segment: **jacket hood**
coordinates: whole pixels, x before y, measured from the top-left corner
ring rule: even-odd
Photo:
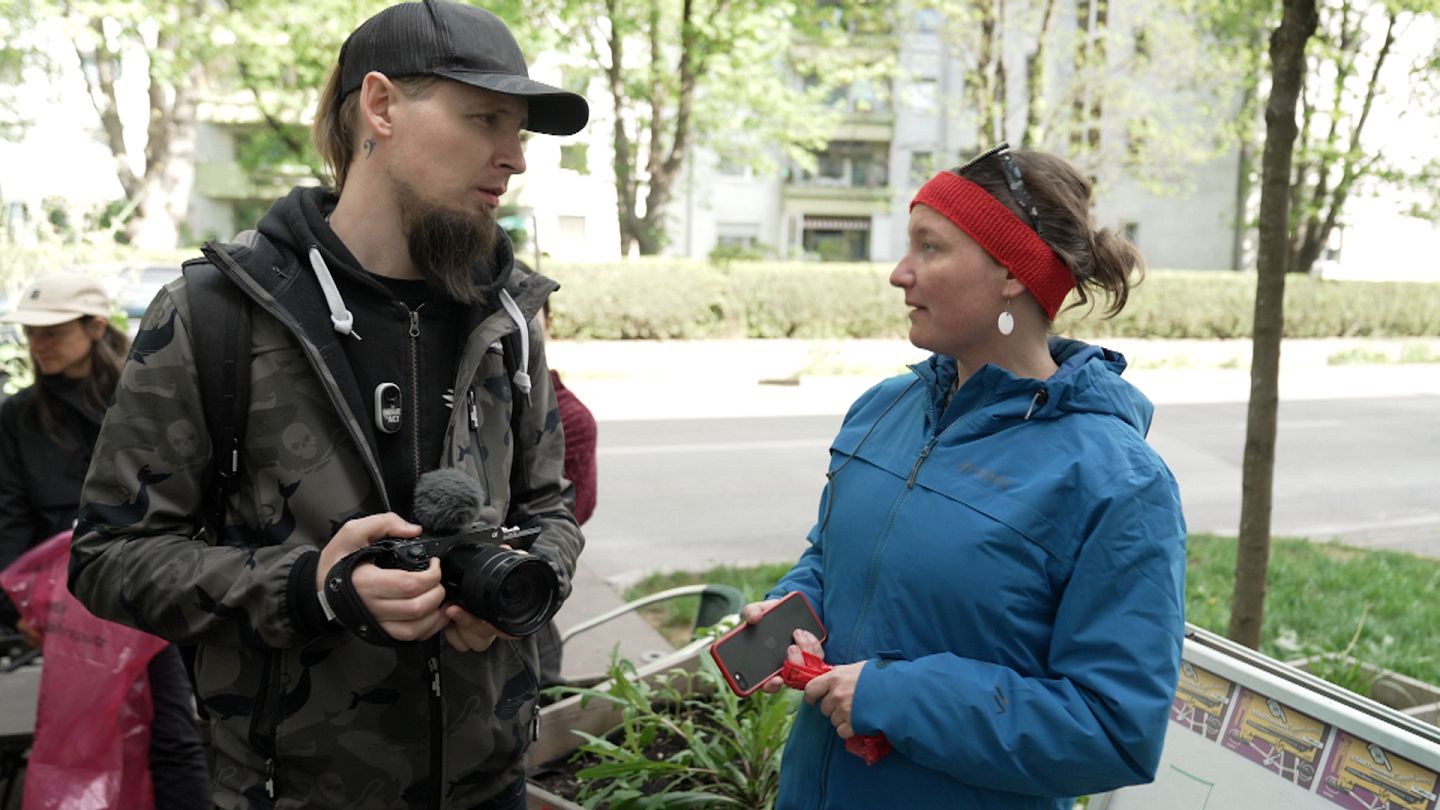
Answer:
[[[1046,380],[1019,377],[997,366],[987,364],[971,375],[954,395],[944,418],[953,418],[958,408],[966,412],[980,407],[988,412],[995,431],[1018,421],[1055,418],[1068,413],[1089,413],[1113,416],[1132,428],[1143,438],[1148,431],[1154,411],[1152,403],[1135,387],[1120,377],[1128,364],[1120,353],[1077,340],[1052,337],[1048,348],[1059,369]],[[937,354],[911,368],[931,389],[932,403],[938,404],[958,373],[954,358]]]
[[[360,264],[334,234],[326,220],[338,204],[338,197],[328,189],[320,187],[296,187],[288,194],[274,203],[257,225],[257,230],[276,245],[287,247],[296,255],[304,256],[312,246],[319,249],[328,266],[360,271]],[[514,265],[513,247],[503,229],[497,223],[495,246],[491,256],[477,262],[473,272],[475,282],[488,296],[511,281]],[[382,285],[372,279],[364,279],[382,294],[387,294]]]

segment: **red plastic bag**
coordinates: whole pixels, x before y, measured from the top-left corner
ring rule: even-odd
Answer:
[[[781,673],[782,681],[792,689],[803,690],[810,680],[833,669],[818,657],[802,650],[803,664],[796,664],[787,659],[784,663]],[[889,753],[893,748],[882,732],[868,735],[853,735],[845,741],[844,750],[859,757],[868,765],[873,765]]]
[[[23,798],[23,810],[150,810],[154,806],[148,759],[152,707],[146,668],[151,658],[167,644],[162,639],[94,617],[68,590],[66,579],[71,534],[65,531],[30,550],[0,574],[0,582],[25,621],[43,635],[41,672],[34,740],[27,760]]]

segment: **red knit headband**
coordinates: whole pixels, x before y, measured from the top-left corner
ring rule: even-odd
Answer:
[[[1067,294],[1076,285],[1073,274],[1048,245],[1030,228],[1001,203],[976,184],[948,171],[942,171],[922,186],[909,206],[912,211],[916,204],[926,205],[945,217],[978,243],[991,256],[1017,278],[1040,304],[1049,318],[1053,320]]]

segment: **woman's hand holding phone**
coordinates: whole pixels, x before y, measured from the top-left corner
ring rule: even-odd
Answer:
[[[803,663],[802,651],[807,652],[823,661],[824,653],[822,644],[811,632],[797,628],[793,633],[793,643],[787,648],[786,659],[797,665]],[[757,624],[766,611],[778,603],[780,599],[773,599],[748,604],[741,608],[741,615],[747,624]],[[786,688],[780,676],[776,675],[768,679],[761,685],[760,690],[767,693],[774,693]]]

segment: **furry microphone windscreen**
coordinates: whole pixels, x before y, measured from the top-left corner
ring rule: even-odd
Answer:
[[[417,482],[414,493],[413,513],[415,522],[431,533],[450,533],[469,526],[478,519],[481,507],[482,494],[476,482],[464,473],[452,468],[441,468],[423,474]]]

